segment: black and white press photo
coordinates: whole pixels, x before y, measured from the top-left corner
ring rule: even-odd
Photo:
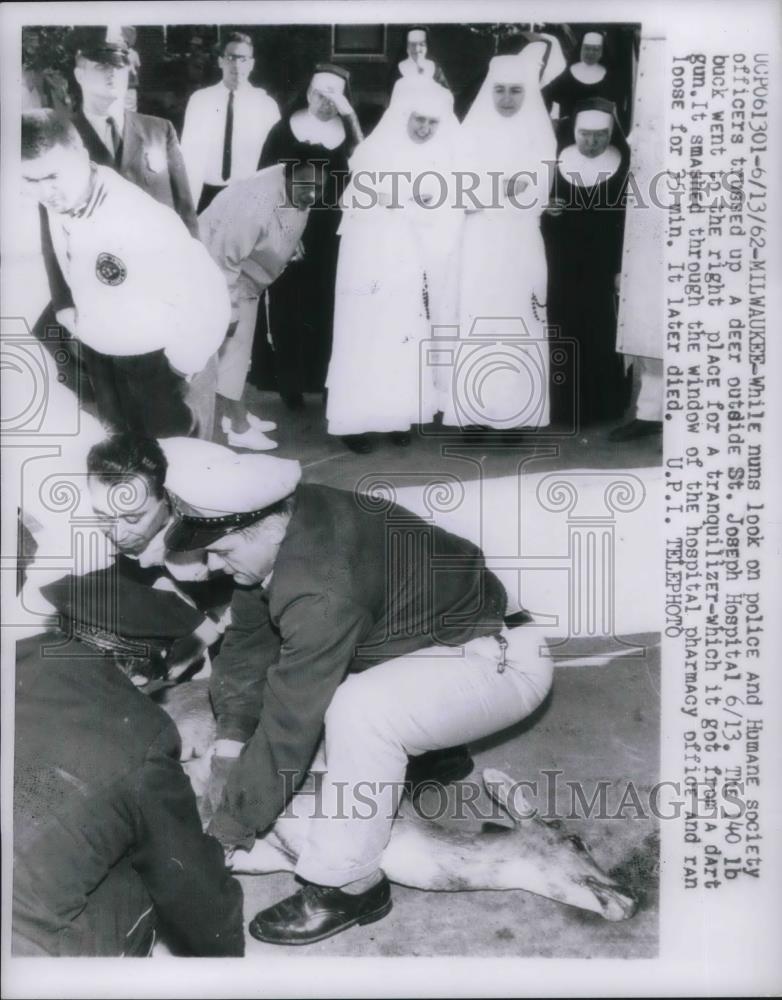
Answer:
[[[2,23],[3,913],[4,996],[207,996],[458,995],[703,995],[716,988],[773,993],[778,823],[774,776],[773,588],[780,530],[771,513],[778,462],[767,434],[778,406],[765,320],[776,298],[771,94],[780,63],[772,6],[757,1],[752,27],[727,5],[614,4],[176,3],[5,4]],[[752,937],[758,959],[742,970],[736,954]],[[721,35],[719,10],[738,31]]]

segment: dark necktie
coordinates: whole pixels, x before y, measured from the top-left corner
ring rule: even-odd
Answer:
[[[223,150],[222,169],[222,179],[227,182],[230,178],[232,162],[233,114],[234,92],[232,89],[229,94],[226,117],[226,121]]]
[[[121,156],[121,146],[122,142],[116,122],[114,118],[110,116],[107,118],[107,122],[110,134],[114,160],[115,165],[119,163]]]

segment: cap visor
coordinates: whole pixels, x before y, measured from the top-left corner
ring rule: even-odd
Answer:
[[[104,49],[99,49],[95,50],[82,50],[81,55],[93,62],[104,65],[111,65],[119,68],[129,66],[130,60],[127,53],[119,51]]]
[[[181,552],[202,549],[231,531],[230,527],[201,526],[188,521],[176,520],[165,536],[165,547],[172,552]]]

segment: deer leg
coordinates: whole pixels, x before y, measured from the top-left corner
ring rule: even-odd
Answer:
[[[237,849],[227,859],[227,865],[235,874],[266,874],[282,871],[293,871],[296,859],[289,854],[285,848],[277,839],[273,828],[265,836],[258,838],[252,848],[248,851]]]

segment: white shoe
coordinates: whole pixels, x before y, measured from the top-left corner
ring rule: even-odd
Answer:
[[[255,427],[260,431],[266,433],[277,430],[277,426],[275,422],[267,420],[263,420],[254,414],[247,412],[247,419],[251,426]]]
[[[251,426],[248,430],[240,434],[234,432],[229,428],[227,432],[228,444],[232,447],[262,451],[274,450],[278,447],[278,443],[269,438],[256,428]]]
[[[251,427],[255,427],[259,432],[271,432],[276,430],[277,426],[275,422],[262,420],[258,417],[248,412],[246,416]],[[221,423],[222,429],[225,434],[231,433],[231,425],[229,416],[223,416]]]

